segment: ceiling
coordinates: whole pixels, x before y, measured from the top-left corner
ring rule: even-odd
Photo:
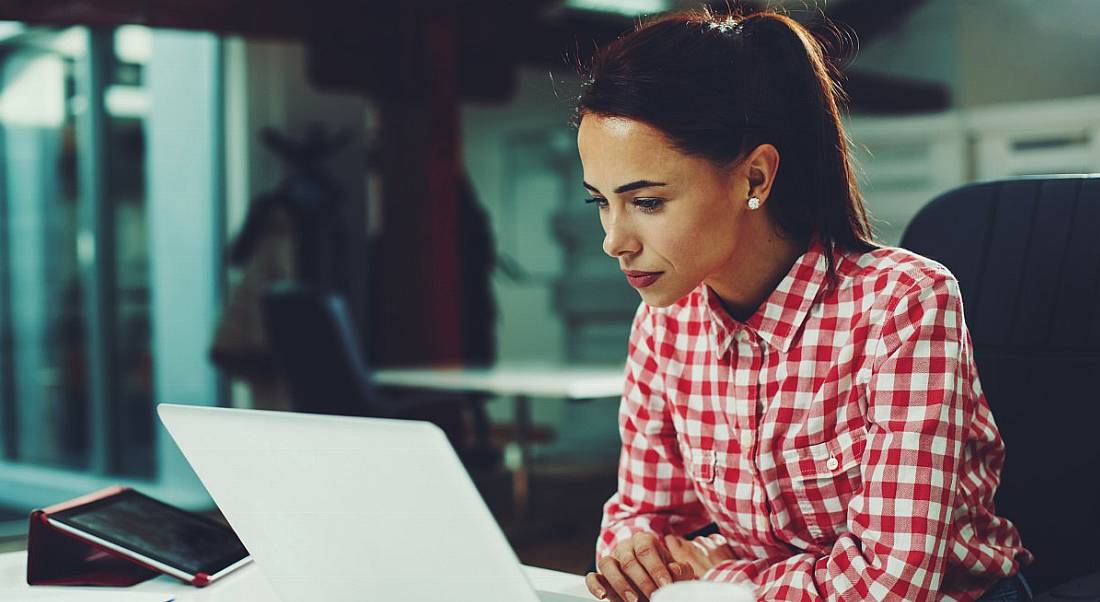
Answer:
[[[502,100],[510,96],[516,67],[522,64],[561,69],[587,57],[593,50],[633,26],[638,10],[699,7],[699,0],[426,0],[416,4],[358,0],[77,0],[0,0],[0,18],[42,24],[108,26],[130,24],[202,30],[266,37],[302,38],[311,50],[310,75],[318,84],[384,95],[409,93],[407,88],[390,84],[403,76],[394,60],[395,51],[417,52],[417,43],[409,43],[424,37],[428,22],[449,22],[456,34],[463,97]],[[734,4],[750,11],[777,5],[812,28],[821,28],[824,15],[862,45],[903,25],[907,17],[926,0],[830,0],[808,9],[813,0],[750,0]],[[853,111],[882,113],[937,110],[949,105],[948,93],[942,85],[884,76],[872,77],[850,70],[845,75]],[[727,0],[710,3],[719,11],[728,8]]]

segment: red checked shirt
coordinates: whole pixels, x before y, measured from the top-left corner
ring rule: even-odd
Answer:
[[[618,491],[605,504],[597,560],[636,531],[683,535],[715,521],[736,557],[718,564],[700,578],[715,581],[751,581],[764,600],[974,600],[995,582],[1032,561],[1013,524],[994,513],[993,502],[1005,451],[979,382],[957,282],[944,266],[900,248],[883,247],[866,253],[835,251],[838,284],[827,287],[824,248],[815,241],[756,312],[744,324],[731,317],[704,284],[667,309],[640,305],[632,327],[619,425],[622,439]]]

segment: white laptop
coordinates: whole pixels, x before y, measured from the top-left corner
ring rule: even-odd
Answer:
[[[461,602],[564,602],[595,599],[534,590],[516,556],[440,428],[426,422],[329,416],[160,404],[157,409],[161,419],[203,484],[253,557],[258,568],[284,602],[310,601]]]

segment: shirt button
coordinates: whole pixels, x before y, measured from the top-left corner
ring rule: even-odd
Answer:
[[[837,469],[839,465],[839,461],[834,457],[830,457],[826,463],[827,469],[831,471]]]
[[[749,338],[749,333],[745,330],[739,330],[737,334],[738,339],[743,342],[747,342]]]

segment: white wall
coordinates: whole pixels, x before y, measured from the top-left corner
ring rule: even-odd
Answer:
[[[569,98],[555,98],[550,72],[533,69],[524,69],[519,72],[515,96],[505,104],[483,103],[467,103],[462,110],[463,151],[468,172],[479,200],[488,212],[499,251],[503,239],[505,199],[508,182],[505,165],[507,161],[505,141],[511,135],[565,126],[569,115]],[[558,360],[562,358],[564,345],[560,323],[550,304],[550,288],[544,279],[527,283],[512,282],[497,271],[494,275],[494,289],[499,305],[497,340],[498,355],[501,359],[518,360]],[[554,80],[574,77],[570,75],[554,74]],[[577,183],[578,196],[583,194],[581,185]]]
[[[1094,0],[1060,0],[1056,2],[1041,2],[1033,0],[969,0],[957,3],[961,28],[959,102],[964,107],[993,103],[1048,99],[1100,93],[1100,4]]]
[[[996,103],[1051,99],[1100,93],[1100,4],[1094,0],[1060,0],[1056,3],[1024,0],[928,0],[897,31],[886,34],[861,48],[853,65],[869,71],[900,75],[942,83],[949,86],[954,104],[959,107],[970,107]]]
[[[260,128],[272,127],[293,137],[301,137],[311,122],[318,122],[331,129],[347,128],[359,135],[364,125],[367,102],[363,96],[345,92],[322,91],[313,87],[307,80],[304,45],[298,41],[256,40],[234,36],[225,41],[226,151],[228,190],[227,199],[228,213],[227,226],[230,237],[238,230],[253,195],[273,189],[284,174],[281,162],[258,141]],[[353,143],[326,165],[331,173],[339,176],[346,192],[353,197],[364,195],[363,160],[360,137],[355,137]]]
[[[509,179],[506,169],[508,148],[506,141],[519,134],[558,129],[565,130],[555,141],[564,160],[577,161],[574,134],[567,126],[572,108],[573,96],[579,89],[578,79],[571,73],[527,68],[519,70],[516,94],[506,103],[467,103],[462,109],[463,149],[466,166],[479,200],[487,210],[499,249],[502,245],[502,232]],[[497,332],[498,359],[503,362],[536,360],[559,361],[565,357],[564,327],[552,306],[550,279],[544,274],[530,282],[511,282],[498,271],[492,280],[499,309]],[[548,455],[577,454],[614,463],[618,448],[617,421],[618,400],[599,400],[581,404],[536,399],[531,406],[534,423],[548,425],[555,430],[557,438],[555,444],[535,450]],[[513,410],[506,399],[489,404],[490,417],[497,421],[509,420]],[[567,196],[574,188],[578,204],[586,194],[579,180],[575,182],[560,182]],[[627,337],[623,334],[623,356],[625,361]],[[514,203],[533,202],[529,199],[512,199]],[[550,226],[526,224],[524,228]],[[596,238],[591,244],[598,246],[602,242]]]
[[[153,32],[153,54],[147,68],[147,84],[153,109],[147,121],[147,183],[151,305],[155,403],[173,403],[195,405],[218,405],[216,375],[206,356],[219,305],[216,281],[218,236],[211,225],[217,223],[216,212],[220,210],[217,156],[210,151],[217,146],[218,84],[215,79],[219,57],[218,41],[211,34],[158,30]],[[170,437],[157,422],[158,476],[164,487],[206,495]],[[194,503],[188,499],[174,495],[163,498],[180,503]]]

